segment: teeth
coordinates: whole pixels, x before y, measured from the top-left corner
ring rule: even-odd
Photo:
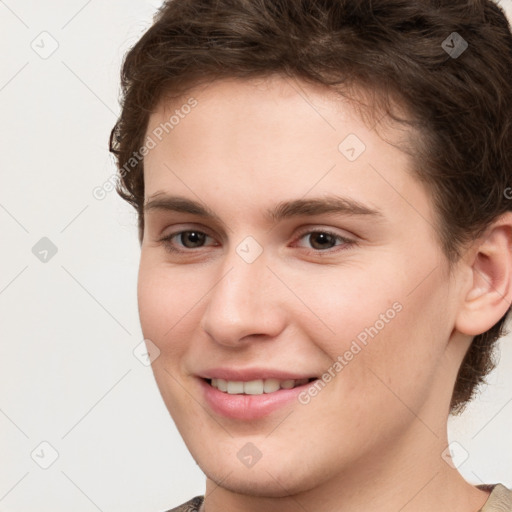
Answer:
[[[290,389],[294,387],[295,380],[286,380],[281,383],[281,387],[284,389]]]
[[[262,380],[252,380],[254,381],[244,382],[246,383],[241,383],[243,387],[243,392],[246,394],[256,395],[263,394],[264,390],[264,381]]]
[[[274,379],[272,378],[270,379],[265,379],[263,382],[263,389],[264,393],[269,393],[274,392],[280,389],[280,383],[278,379]]]
[[[280,389],[290,389],[307,383],[310,379],[302,379],[294,380],[292,379],[280,381],[277,379],[272,378],[255,380],[246,382],[240,381],[228,381],[219,378],[211,379],[211,385],[223,392],[227,392],[229,394],[239,394],[260,395],[266,393],[271,393],[279,390]]]
[[[227,393],[232,394],[239,394],[244,392],[244,383],[240,381],[228,381],[227,384]]]

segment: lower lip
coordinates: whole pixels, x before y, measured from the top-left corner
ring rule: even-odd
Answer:
[[[310,386],[314,384],[315,380],[291,389],[281,389],[275,392],[258,395],[238,394],[230,394],[219,390],[210,385],[204,379],[200,378],[200,383],[203,389],[204,396],[207,403],[214,412],[230,418],[244,420],[251,420],[261,418],[286,405],[294,401],[298,401],[298,395]]]

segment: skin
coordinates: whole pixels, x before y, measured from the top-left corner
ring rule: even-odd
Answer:
[[[276,76],[266,80],[223,80],[189,91],[198,104],[146,155],[144,172],[146,203],[170,194],[199,202],[213,211],[219,220],[154,207],[146,211],[138,283],[139,310],[143,334],[161,350],[152,367],[163,399],[195,461],[207,476],[205,512],[257,511],[418,512],[437,510],[477,512],[489,495],[466,482],[441,456],[448,444],[447,427],[450,400],[458,369],[473,336],[488,329],[504,315],[510,302],[510,216],[499,218],[480,239],[470,246],[451,273],[437,237],[435,213],[427,190],[415,179],[410,158],[385,140],[402,140],[407,134],[381,121],[378,135],[351,105],[317,87]],[[248,421],[225,418],[211,411],[203,397],[196,375],[209,367],[270,367],[319,376],[347,351],[358,334],[374,324],[396,302],[403,309],[306,405],[294,402],[261,419]],[[380,215],[317,214],[271,221],[263,213],[284,200],[324,198],[334,193],[379,211]],[[367,149],[352,163],[337,148],[348,134],[356,134]],[[247,236],[252,236],[264,251],[253,263],[246,263],[235,250]],[[180,104],[162,101],[151,117],[147,134],[164,122]],[[250,441],[263,455],[254,466],[247,468],[236,455]],[[206,232],[203,245],[177,235],[165,244],[161,238],[187,230]],[[322,246],[312,231],[327,230],[353,242],[334,239]]]

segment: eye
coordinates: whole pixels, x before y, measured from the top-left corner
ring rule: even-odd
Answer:
[[[348,248],[356,243],[354,240],[351,240],[340,235],[326,230],[315,230],[306,232],[299,236],[299,240],[307,240],[312,248],[316,252],[325,252],[335,247],[340,247],[340,251]]]
[[[198,230],[185,230],[170,234],[159,241],[164,243],[166,249],[176,252],[184,251],[187,249],[194,249],[203,247],[207,239],[214,239],[205,233]]]

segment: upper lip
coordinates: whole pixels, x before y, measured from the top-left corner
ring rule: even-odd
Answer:
[[[238,368],[218,367],[205,370],[198,374],[199,377],[207,379],[218,378],[230,381],[242,381],[263,380],[273,378],[279,380],[298,380],[303,379],[316,378],[316,376],[310,373],[303,373],[301,374],[288,372],[281,370],[265,368]]]

